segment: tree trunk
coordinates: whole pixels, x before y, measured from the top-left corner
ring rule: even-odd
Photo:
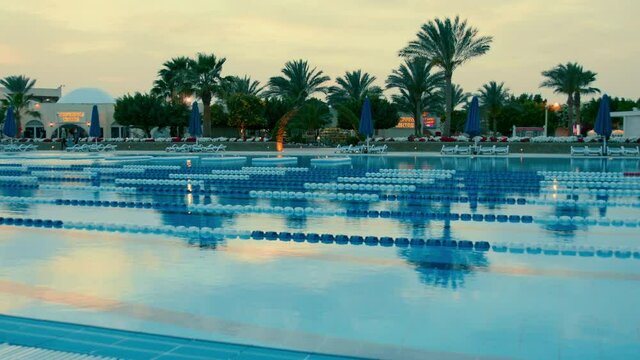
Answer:
[[[567,103],[568,125],[572,134],[573,131],[574,120],[573,115],[573,94],[569,94],[567,101]]]
[[[422,128],[421,123],[422,125],[422,115],[421,102],[420,100],[416,102],[416,105],[414,111],[414,135],[419,136],[423,136]]]
[[[211,96],[202,96],[201,99],[203,102],[203,129],[202,133],[203,137],[211,137],[211,111],[210,106],[211,100]]]
[[[452,73],[445,71],[445,88],[446,110],[446,118],[444,122],[441,127],[442,127],[444,137],[445,136],[450,136],[451,123],[453,110],[452,101]]]
[[[492,123],[493,133],[494,137],[497,133],[497,116],[493,115],[491,115],[492,119]]]
[[[576,91],[574,94],[574,102],[575,112],[576,124],[580,125],[581,123],[581,108],[580,110],[581,102],[581,97],[580,93]]]

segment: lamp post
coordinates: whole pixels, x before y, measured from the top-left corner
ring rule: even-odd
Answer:
[[[560,109],[560,105],[557,102],[551,105],[547,105],[545,101],[545,118],[544,131],[544,135],[545,137],[548,136],[548,111],[551,107],[551,110],[555,112]]]

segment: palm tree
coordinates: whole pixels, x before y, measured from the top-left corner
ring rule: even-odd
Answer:
[[[329,88],[329,101],[334,104],[349,100],[363,101],[365,97],[378,97],[382,94],[382,90],[379,86],[374,86],[373,83],[377,78],[359,69],[351,72],[347,71],[342,77],[336,79],[337,86],[333,86]]]
[[[551,69],[541,72],[546,79],[541,83],[540,87],[545,87],[552,88],[555,93],[561,93],[567,95],[567,109],[569,124],[572,128],[576,122],[579,123],[579,110],[581,94],[585,94],[599,92],[597,88],[590,87],[590,84],[595,81],[596,73],[589,71],[584,71],[583,67],[577,63],[569,62],[565,64],[560,64]],[[574,110],[576,114],[576,118],[574,120]]]
[[[190,62],[190,59],[186,57],[177,57],[163,63],[163,68],[158,71],[158,77],[154,82],[151,92],[154,95],[173,101],[181,101],[180,98],[187,94],[188,90],[184,83],[185,75],[188,70]]]
[[[231,76],[226,79],[226,85],[224,90],[226,94],[238,94],[250,95],[254,96],[259,97],[264,90],[265,86],[260,86],[260,82],[256,80],[252,80],[249,76],[246,75],[242,78],[235,76]]]
[[[581,94],[588,94],[599,93],[600,91],[598,88],[592,87],[589,85],[596,80],[596,73],[591,71],[584,71],[581,65],[576,64],[576,70],[578,73],[578,85],[573,95],[574,99],[576,122],[577,124],[581,124]]]
[[[311,95],[317,92],[326,93],[327,88],[321,85],[330,80],[329,76],[323,75],[322,71],[315,69],[317,68],[310,69],[308,62],[300,59],[301,60],[291,61],[287,62],[282,70],[283,76],[271,77],[268,83],[269,89],[264,93],[268,96],[275,96],[290,101],[297,107],[304,103]]]
[[[468,99],[471,95],[463,89],[460,85],[456,84],[452,84],[451,90],[452,94],[452,107],[454,110],[461,105],[467,104]],[[442,115],[446,113],[446,103],[445,99],[444,88],[442,88],[434,94],[433,102],[437,104],[437,108],[434,112],[442,116]]]
[[[211,102],[213,98],[221,93],[223,77],[221,76],[222,68],[227,58],[218,58],[213,54],[198,53],[196,59],[189,59],[186,72],[185,70],[183,80],[186,87],[185,92],[195,95],[203,101],[203,137],[211,137]]]
[[[485,84],[478,90],[479,92],[478,97],[480,104],[488,115],[488,119],[492,125],[492,129],[495,134],[497,131],[497,119],[499,113],[504,106],[509,97],[509,89],[504,86],[504,82],[498,83],[494,81],[490,81],[489,83]]]
[[[399,96],[394,94],[393,99],[398,105],[401,110],[412,114],[414,118],[414,129],[416,135],[421,135],[422,125],[422,114],[429,106],[436,106],[436,97],[432,94],[441,86],[443,78],[442,73],[432,73],[432,65],[426,58],[420,57],[408,59],[397,69],[393,71],[386,81],[387,89],[394,88],[400,92]]]
[[[456,16],[453,20],[446,18],[442,20],[437,18],[423,25],[417,35],[417,39],[410,42],[405,48],[400,51],[400,55],[406,57],[425,57],[430,59],[432,65],[440,67],[444,71],[445,88],[446,118],[442,126],[444,135],[448,136],[450,131],[453,106],[451,93],[453,72],[456,68],[472,58],[485,54],[490,48],[492,37],[488,36],[479,36],[476,28],[467,25],[467,21]]]
[[[0,99],[2,106],[2,110],[3,114],[9,106],[13,107],[17,129],[21,129],[21,118],[23,113],[36,117],[40,117],[40,113],[38,111],[30,110],[29,107],[33,99],[33,95],[30,93],[36,82],[36,79],[31,79],[23,75],[14,75],[0,79],[0,85],[6,88],[6,93],[4,99]]]

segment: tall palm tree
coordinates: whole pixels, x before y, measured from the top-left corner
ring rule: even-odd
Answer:
[[[386,85],[387,89],[394,88],[400,92],[399,96],[394,94],[393,99],[398,105],[401,111],[405,111],[412,114],[414,118],[414,129],[416,135],[421,135],[422,127],[422,114],[429,106],[437,106],[434,94],[438,88],[442,85],[443,77],[442,73],[432,73],[432,64],[426,58],[420,57],[416,57],[406,60],[399,68],[394,70],[387,80]]]
[[[212,54],[198,53],[195,59],[189,59],[187,69],[184,73],[183,81],[186,87],[185,91],[190,94],[193,94],[202,100],[203,104],[203,137],[211,137],[211,102],[214,96],[221,94],[223,77],[221,76],[222,68],[227,58],[219,58]]]
[[[581,65],[576,64],[576,70],[578,73],[578,85],[574,92],[574,101],[576,121],[577,124],[581,124],[581,94],[589,94],[598,93],[601,91],[597,88],[589,86],[596,80],[596,73],[591,71],[584,71]]]
[[[561,93],[567,95],[567,110],[569,121],[571,128],[576,123],[580,122],[580,112],[579,108],[581,99],[581,94],[586,94],[599,92],[599,90],[590,86],[595,79],[597,74],[593,72],[584,70],[582,66],[577,63],[569,62],[565,64],[560,64],[551,69],[541,72],[546,79],[541,83],[540,87],[545,87],[552,88],[555,93]],[[574,111],[577,116],[574,118]]]
[[[181,98],[189,92],[184,82],[185,75],[188,70],[190,62],[189,58],[185,57],[177,57],[163,63],[163,68],[158,71],[158,78],[154,81],[151,93],[156,96],[163,97],[168,100],[173,101],[181,101]]]
[[[13,107],[17,129],[21,129],[21,120],[22,114],[27,114],[36,117],[40,117],[40,113],[29,108],[34,98],[30,92],[36,83],[36,79],[31,79],[23,75],[11,75],[0,80],[0,84],[6,89],[4,98],[0,100],[2,104],[2,109],[0,110],[4,113],[9,106]]]
[[[351,72],[347,71],[343,76],[336,79],[337,86],[331,86],[329,89],[329,101],[333,104],[349,100],[361,101],[367,96],[374,97],[378,97],[382,94],[382,90],[379,86],[374,86],[373,83],[377,78],[364,71],[364,73],[359,69]]]
[[[455,69],[470,59],[484,54],[490,49],[490,45],[493,39],[489,36],[479,36],[476,28],[467,25],[467,21],[456,16],[453,20],[449,18],[442,20],[437,18],[423,25],[417,35],[417,39],[410,42],[405,48],[400,51],[400,55],[406,57],[425,57],[431,60],[431,64],[440,68],[444,71],[445,88],[446,118],[442,126],[444,135],[449,135],[453,110],[451,91],[453,74]]]
[[[499,113],[506,103],[509,97],[509,89],[505,87],[504,82],[499,84],[495,81],[491,81],[488,83],[483,85],[479,90],[478,98],[481,106],[485,111],[492,126],[493,133],[497,133],[497,119]]]
[[[322,71],[310,68],[307,61],[301,59],[287,62],[281,71],[284,76],[271,77],[268,83],[269,89],[264,93],[268,96],[274,96],[291,101],[294,107],[298,107],[313,94],[317,92],[326,93],[327,88],[322,85],[331,79],[325,75],[324,76]]]

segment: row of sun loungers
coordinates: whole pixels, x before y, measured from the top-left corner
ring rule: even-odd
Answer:
[[[616,155],[623,156],[640,156],[640,147],[636,146],[635,148],[625,148],[624,146],[616,147],[606,147],[606,154],[603,154],[603,147],[592,147],[586,146],[582,147],[575,147],[571,146],[571,155],[574,156],[580,155],[585,156],[597,156],[608,155],[612,156]]]
[[[118,145],[106,144],[76,144],[66,148],[66,152],[98,152],[115,151]]]
[[[470,145],[468,146],[461,146],[457,145],[453,146],[449,146],[443,145],[440,153],[444,155],[470,155],[474,154],[479,155],[509,155],[509,146],[483,146],[475,147]]]
[[[380,146],[372,145],[368,147],[365,145],[358,145],[356,146],[352,145],[346,146],[338,145],[336,149],[335,148],[335,153],[350,154],[358,154],[362,153],[377,154],[381,154],[386,153],[388,147],[385,145]]]
[[[219,145],[214,145],[212,144],[205,146],[197,144],[192,145],[188,144],[184,144],[180,145],[175,144],[164,149],[168,152],[195,152],[214,153],[221,152],[226,150],[226,146],[221,144]]]
[[[32,144],[8,144],[6,145],[0,145],[0,151],[7,152],[22,152],[33,151],[37,149],[37,146]]]

